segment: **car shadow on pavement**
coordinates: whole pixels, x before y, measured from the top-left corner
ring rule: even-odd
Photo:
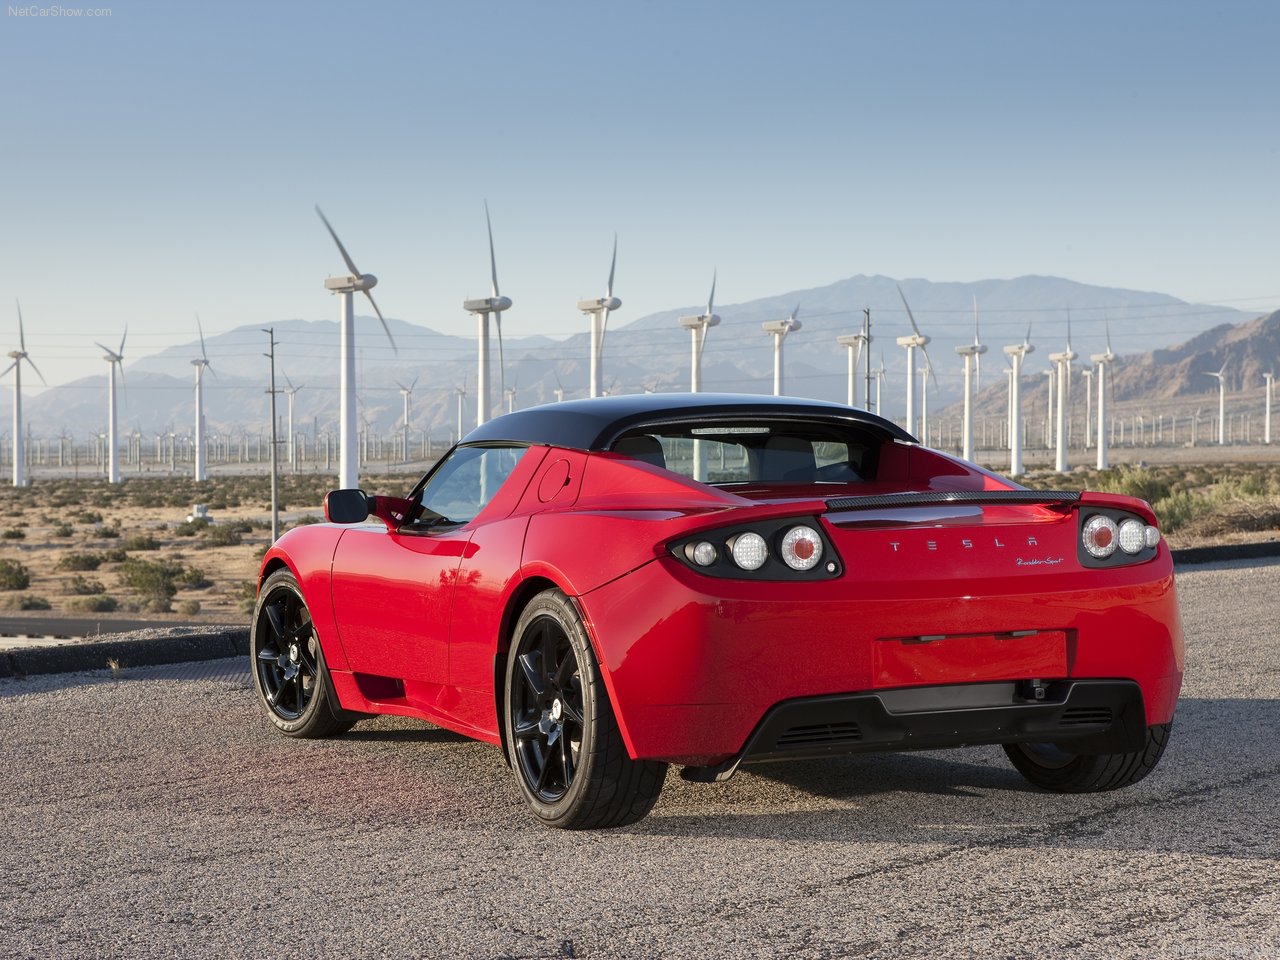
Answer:
[[[1125,789],[1096,794],[1053,794],[1033,788],[1013,768],[998,745],[946,752],[870,754],[748,766],[729,783],[713,785],[684,784],[672,776],[653,815],[629,829],[636,834],[848,841],[852,836],[869,842],[1046,847],[1081,843],[1111,849],[1259,858],[1280,858],[1280,832],[1259,830],[1258,809],[1270,807],[1280,776],[1280,699],[1182,699],[1169,748],[1151,776]]]

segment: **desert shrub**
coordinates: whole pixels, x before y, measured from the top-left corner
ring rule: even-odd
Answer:
[[[203,571],[197,567],[186,567],[177,579],[179,583],[183,588],[192,589],[203,589],[212,586],[212,581],[206,578]]]
[[[29,586],[30,580],[29,571],[24,565],[17,561],[5,559],[0,559],[0,589],[7,590],[24,590]]]
[[[141,534],[131,537],[126,543],[126,549],[136,551],[154,551],[160,549],[160,543],[154,537],[149,534]]]
[[[82,510],[72,514],[72,519],[76,522],[82,525],[93,525],[102,523],[103,519],[102,514],[95,511]]]
[[[184,572],[180,564],[163,561],[153,562],[130,558],[121,563],[119,572],[122,583],[139,597],[145,608],[153,612],[169,612],[170,602],[177,591],[176,579]]]
[[[51,603],[46,599],[42,597],[30,594],[22,594],[9,598],[8,605],[9,609],[26,610],[47,610],[51,609]]]
[[[204,518],[196,518],[190,521],[185,521],[177,526],[175,530],[175,535],[186,537],[194,536],[197,532],[208,528],[210,525],[208,520]]]
[[[61,523],[54,527],[52,534],[55,537],[63,538],[72,536],[73,530],[70,524],[65,523]]]
[[[119,603],[114,597],[103,595],[92,595],[90,596],[82,596],[73,598],[66,603],[68,609],[78,612],[115,612],[119,607]]]
[[[121,547],[105,550],[102,554],[103,562],[114,563],[121,563],[128,559],[127,550]]]
[[[315,524],[323,522],[323,518],[309,514],[299,517],[291,524],[295,527]]]
[[[16,540],[25,539],[25,533],[22,529],[10,528],[0,532],[0,538],[8,540]]]
[[[255,581],[249,580],[240,581],[237,599],[237,605],[242,612],[251,613],[256,605],[257,593],[257,585]]]
[[[178,602],[176,608],[176,612],[183,615],[190,616],[198,614],[201,609],[201,605],[200,601],[193,599],[185,599]]]
[[[1211,509],[1208,501],[1201,495],[1188,491],[1179,491],[1161,499],[1152,505],[1162,530],[1166,535],[1186,526],[1195,519],[1208,513]]]
[[[83,596],[103,594],[106,590],[104,585],[100,580],[87,578],[78,573],[64,583],[64,592],[71,595]]]
[[[215,525],[210,527],[204,542],[204,546],[239,546],[242,541],[242,531],[238,525]]]
[[[103,555],[90,553],[69,553],[60,558],[56,564],[59,569],[71,571],[90,571],[97,570],[104,560]]]
[[[118,539],[120,536],[120,531],[117,527],[111,526],[104,526],[97,532],[99,537],[107,539]]]

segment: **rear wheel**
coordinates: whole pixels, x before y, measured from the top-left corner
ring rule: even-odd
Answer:
[[[319,641],[296,579],[286,568],[269,575],[260,591],[253,619],[250,647],[254,684],[268,719],[285,735],[303,738],[317,738],[339,734],[351,728],[358,718],[343,710],[334,693]]]
[[[1025,743],[1007,744],[1004,748],[1015,768],[1033,785],[1049,791],[1068,793],[1100,792],[1118,789],[1140,781],[1155,768],[1165,750],[1173,723],[1149,726],[1144,749],[1128,753],[1106,754],[1077,754],[1051,743]]]
[[[564,592],[550,589],[534,597],[517,621],[507,663],[504,694],[505,741],[509,760],[519,786],[537,819],[550,826],[568,829],[608,828],[625,825],[642,819],[655,805],[665,778],[666,764],[629,758],[593,652],[579,616]]]

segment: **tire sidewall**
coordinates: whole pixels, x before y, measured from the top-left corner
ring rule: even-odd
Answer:
[[[550,825],[573,818],[590,781],[596,756],[595,743],[599,725],[600,698],[604,693],[599,668],[584,626],[573,604],[562,591],[552,590],[538,595],[526,607],[517,622],[508,651],[503,697],[504,740],[508,761],[519,789],[538,819]],[[539,618],[549,616],[558,623],[568,638],[577,661],[583,695],[583,730],[578,762],[573,780],[564,796],[553,804],[541,800],[527,783],[516,747],[512,709],[513,684],[521,641],[528,630]]]

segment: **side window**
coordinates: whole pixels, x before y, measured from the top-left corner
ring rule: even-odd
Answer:
[[[430,479],[422,492],[421,505],[416,518],[420,522],[460,524],[468,523],[479,514],[509,477],[527,450],[523,447],[476,447],[457,447]]]

